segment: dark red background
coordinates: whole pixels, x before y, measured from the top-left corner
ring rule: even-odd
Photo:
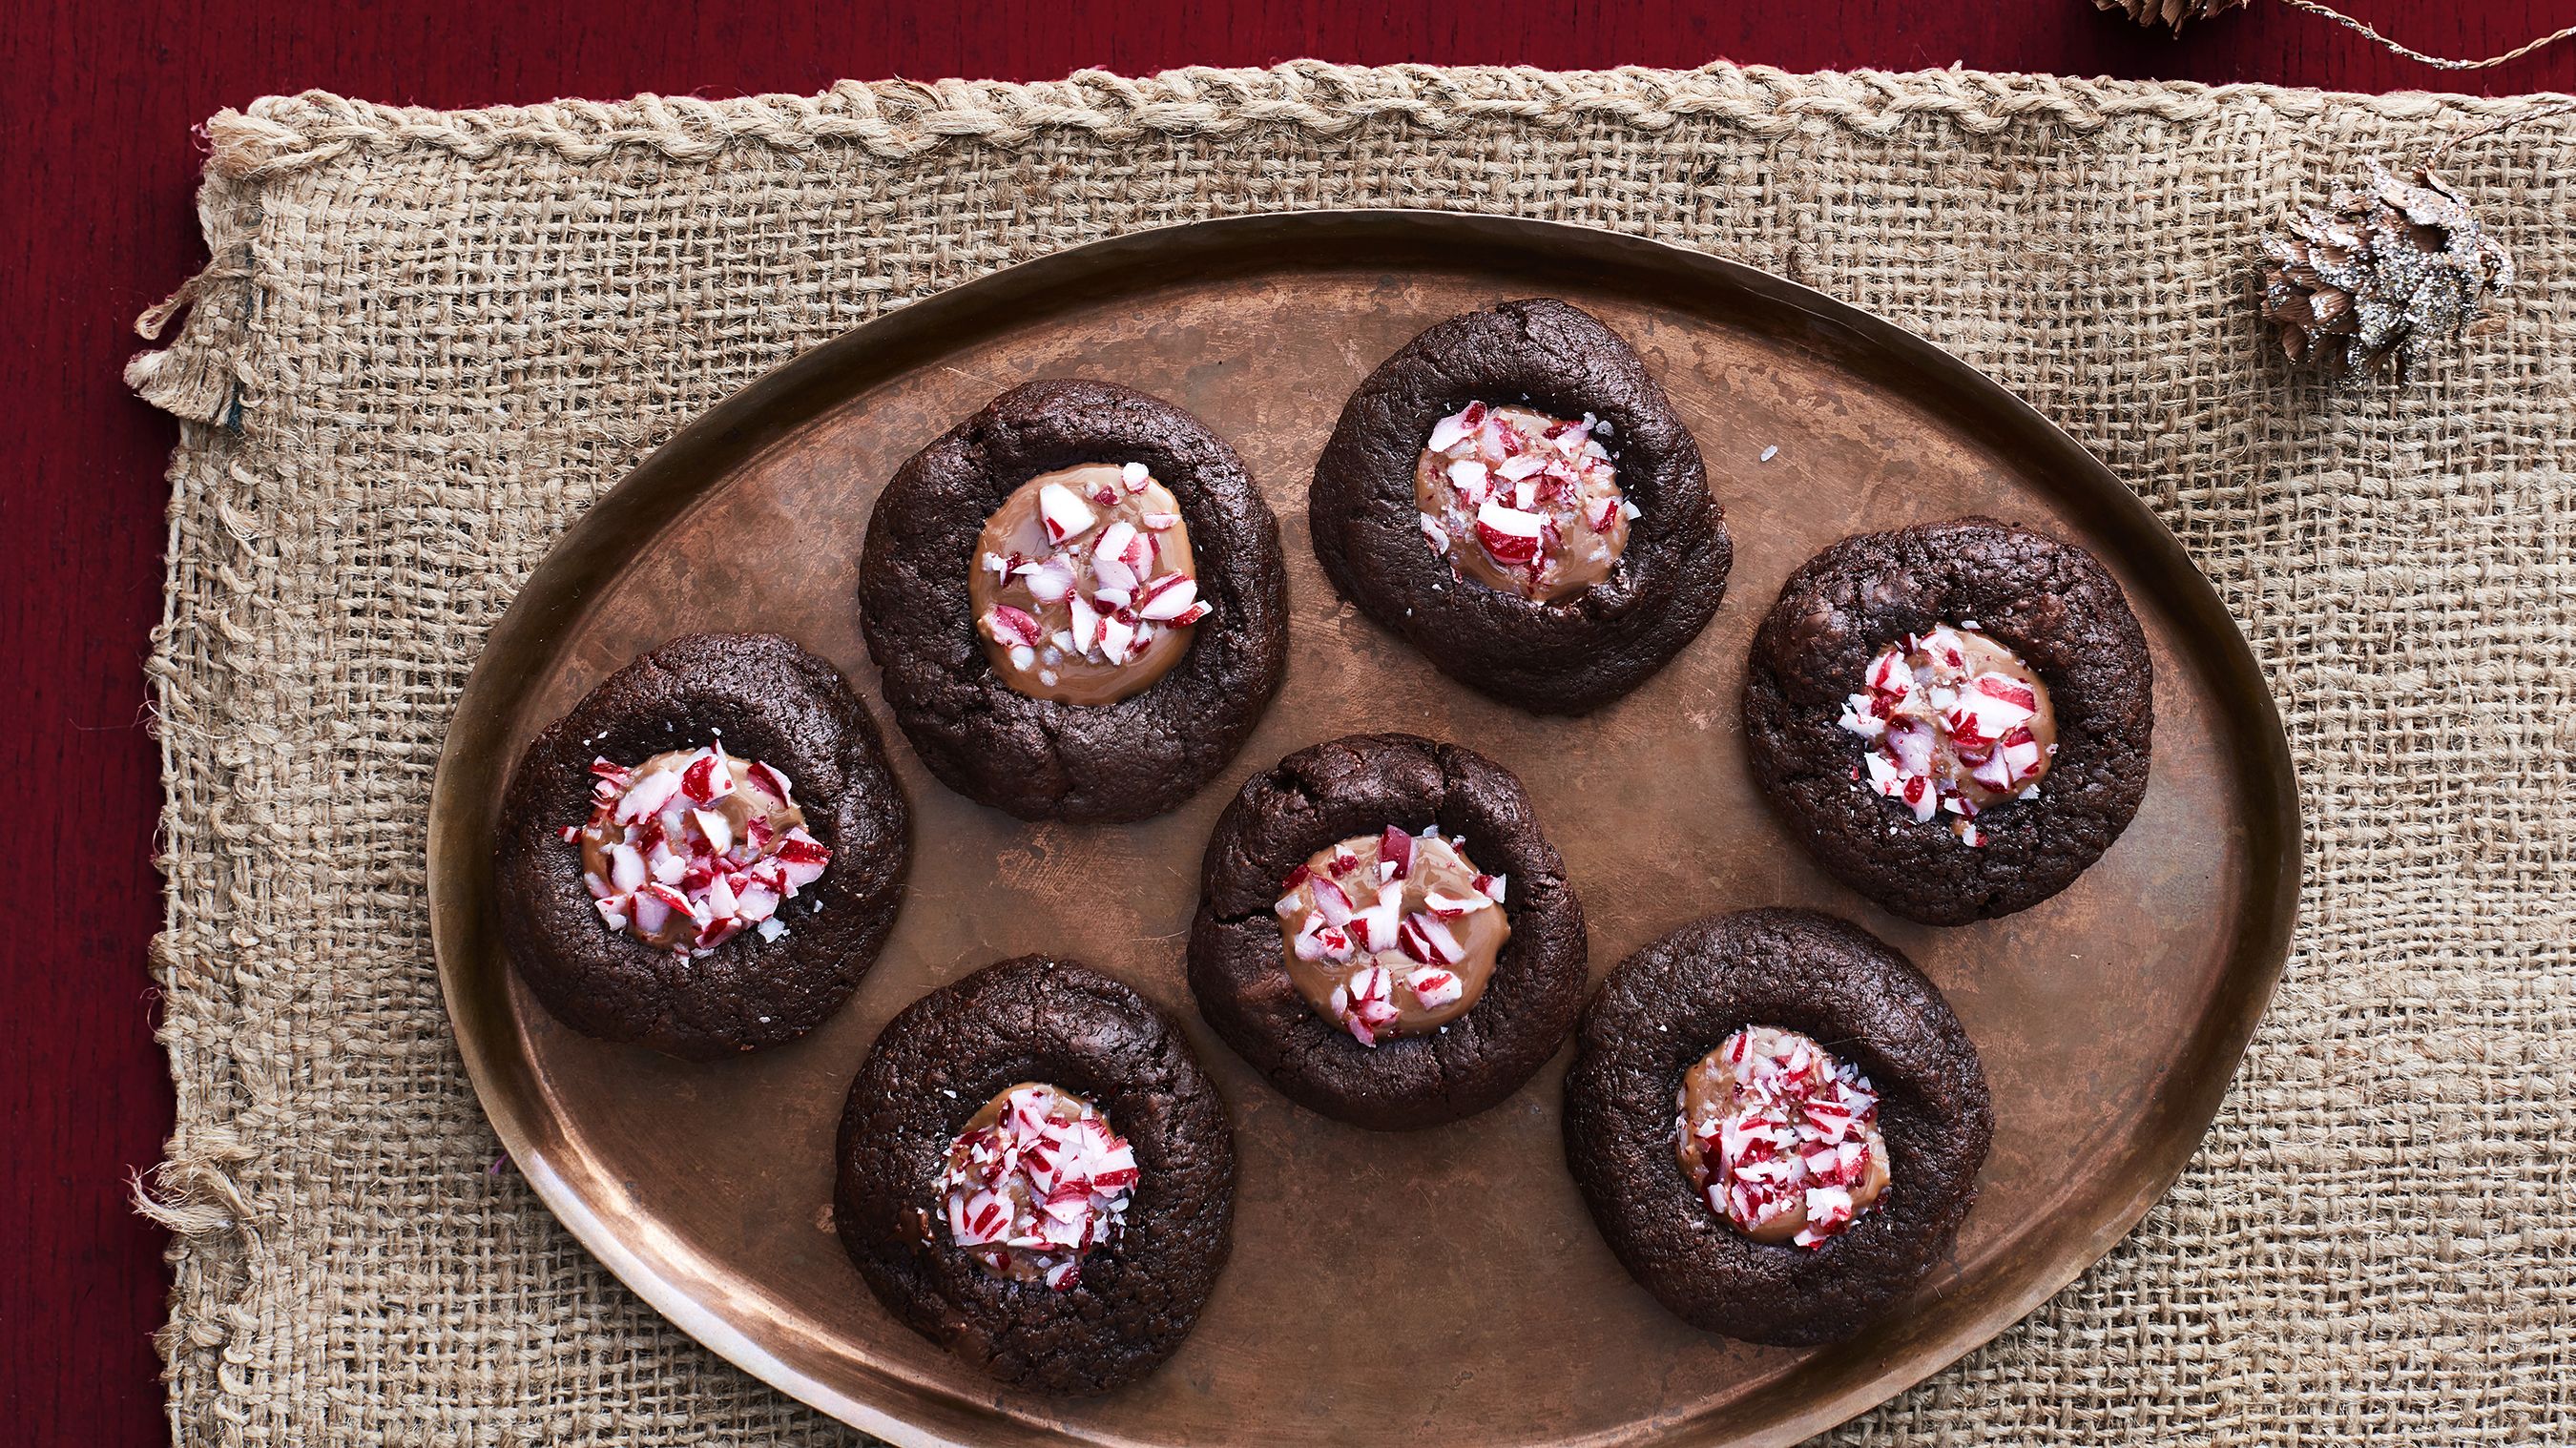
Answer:
[[[20,443],[0,490],[0,654],[35,743],[10,792],[50,877],[23,881],[11,901],[0,1011],[13,1068],[0,1075],[1,1217],[25,1231],[0,1257],[0,1424],[10,1442],[139,1445],[166,1436],[150,1334],[163,1317],[162,1237],[128,1209],[127,1175],[156,1158],[173,1110],[145,957],[161,909],[149,855],[159,790],[141,667],[159,608],[166,460],[176,425],[131,398],[119,381],[137,313],[175,288],[203,260],[191,202],[200,157],[190,129],[216,109],[303,87],[437,107],[658,92],[814,91],[841,77],[1047,79],[1087,65],[1134,73],[1187,64],[1257,65],[1306,55],[1341,61],[1690,66],[1721,57],[1797,69],[1941,67],[2385,89],[2576,90],[2576,41],[2505,68],[2453,77],[2384,55],[2349,33],[2266,0],[2171,39],[2071,0],[1196,0],[886,3],[792,0],[755,16],[590,0],[266,5],[219,0],[18,2],[0,19],[7,139],[0,147],[1,394]],[[2489,54],[2576,19],[2576,0],[2346,0],[2346,7],[2432,53]]]

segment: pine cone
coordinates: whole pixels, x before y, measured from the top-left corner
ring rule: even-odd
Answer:
[[[2245,5],[2249,0],[2094,0],[2097,9],[2104,11],[2123,10],[2141,26],[2152,26],[2160,23],[2178,33],[2189,20],[2214,16]]]
[[[2294,362],[2319,357],[2358,377],[2374,366],[2393,363],[2401,381],[2411,376],[2433,343],[2455,337],[2486,316],[2485,303],[2512,283],[2512,260],[2486,233],[2461,196],[2430,171],[2418,169],[2402,179],[2374,161],[2370,190],[2336,195],[2329,209],[2312,208],[2284,219],[2285,232],[2265,232],[2262,244],[2274,263],[2265,270],[2263,316],[2277,326],[2284,351]]]

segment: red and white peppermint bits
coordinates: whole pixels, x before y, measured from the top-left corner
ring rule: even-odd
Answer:
[[[1061,484],[1051,483],[1041,487],[1039,499],[1040,518],[1051,542],[1062,543],[1089,530],[1097,519],[1092,506],[1079,495]]]
[[[1390,825],[1379,834],[1342,840],[1291,871],[1274,910],[1280,919],[1291,977],[1313,1007],[1371,1048],[1387,1037],[1440,1029],[1475,1003],[1510,929],[1499,906],[1506,888],[1504,877],[1478,874],[1461,852],[1461,842],[1430,829],[1417,836]]]
[[[1576,422],[1552,418],[1523,407],[1471,403],[1435,424],[1417,468],[1416,493],[1422,531],[1428,543],[1460,573],[1537,598],[1558,597],[1604,576],[1625,546],[1627,523],[1639,515],[1621,492],[1609,452],[1597,436],[1609,428],[1588,414]]]
[[[1879,1095],[1855,1065],[1837,1061],[1807,1036],[1762,1025],[1737,1030],[1687,1075],[1679,1096],[1679,1157],[1712,1209],[1749,1236],[1813,1249],[1846,1230],[1875,1203],[1887,1185],[1887,1153],[1877,1125]]]
[[[953,1244],[975,1255],[987,1271],[1063,1291],[1078,1285],[1081,1255],[1111,1238],[1122,1228],[1140,1173],[1133,1150],[1091,1102],[1046,1084],[1013,1085],[987,1105],[952,1143],[935,1186]]]
[[[976,577],[990,576],[994,593],[1014,584],[1026,590],[1028,608],[1002,601],[983,607],[975,626],[1021,673],[1054,675],[1075,660],[1117,669],[1141,659],[1158,639],[1207,617],[1212,610],[1200,597],[1176,505],[1140,462],[1084,465],[1038,479],[1035,504],[1044,542],[998,523],[1026,503],[1007,504],[984,533]]]
[[[1903,803],[1920,823],[1946,812],[1963,844],[1983,845],[1987,832],[1975,822],[1980,814],[2007,800],[2033,797],[2057,749],[2054,718],[2045,686],[2021,659],[1970,624],[1944,625],[1901,639],[1872,658],[1860,689],[1849,696],[1838,724],[1867,743],[1859,778],[1874,792]]]
[[[704,954],[746,928],[771,941],[787,933],[780,907],[822,876],[832,856],[805,828],[785,774],[764,763],[731,759],[718,740],[701,749],[660,754],[630,768],[600,757],[591,765],[593,811],[587,823],[564,829],[563,838],[582,853],[583,879],[605,925],[687,958]]]

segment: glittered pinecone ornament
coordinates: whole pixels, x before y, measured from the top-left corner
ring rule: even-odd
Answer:
[[[2456,337],[2488,315],[2485,304],[2512,283],[2512,261],[2454,190],[2427,169],[2396,176],[2374,161],[2370,188],[2334,196],[2330,208],[2312,208],[2286,218],[2283,231],[2264,233],[2263,244],[2273,263],[2265,271],[2263,316],[2277,327],[2283,349],[2294,362],[2316,357],[2356,378],[2376,366],[2393,365],[2401,380],[2410,377],[2433,344]]]
[[[2187,21],[2218,15],[2245,5],[2248,0],[2094,0],[2097,9],[2103,11],[2122,10],[2142,26],[2163,25],[2178,33]]]

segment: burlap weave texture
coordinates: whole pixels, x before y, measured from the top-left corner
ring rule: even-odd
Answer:
[[[2470,340],[2414,388],[2333,388],[2283,366],[2253,312],[2255,231],[2287,198],[2314,202],[2377,155],[2399,162],[2515,103],[1988,76],[1350,69],[1308,65],[1033,85],[845,85],[824,96],[421,112],[306,94],[218,116],[201,208],[211,256],[181,331],[128,377],[179,418],[166,614],[151,664],[164,736],[169,927],[154,957],[180,1113],[152,1209],[176,1229],[177,1286],[166,1341],[175,1436],[185,1444],[823,1443],[851,1437],[701,1350],[607,1277],[495,1157],[440,1008],[423,904],[422,825],[445,722],[488,628],[563,527],[655,443],[765,369],[875,314],[1018,259],[1139,227],[1244,211],[1352,205],[1442,206],[1577,221],[1694,245],[1787,274],[1915,328],[2031,399],[2139,490],[2215,581],[2273,679],[2300,769],[2311,844],[2299,942],[2277,1001],[2199,1158],[2131,1240],[2016,1330],[1840,1434],[1849,1443],[2537,1442],[2576,1438],[2576,1236],[2561,1218],[2576,1179],[2576,1057],[2553,1044],[2576,1020],[2576,525],[2567,399],[2576,393],[2575,121],[2552,118],[2462,147],[2449,167],[2523,270],[2506,326]]]

